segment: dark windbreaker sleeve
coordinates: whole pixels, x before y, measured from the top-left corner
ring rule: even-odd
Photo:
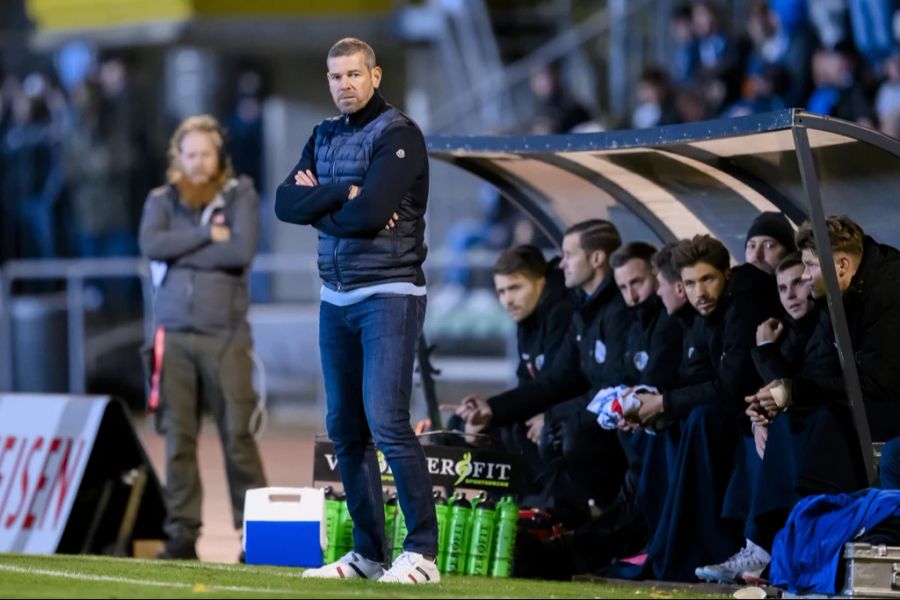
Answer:
[[[671,387],[677,380],[679,366],[681,361],[682,349],[683,327],[677,320],[665,314],[661,314],[652,335],[648,352],[649,356],[647,365],[641,374],[640,383],[653,386],[659,389],[665,389]]]
[[[491,424],[496,427],[523,421],[546,410],[552,406],[583,394],[590,389],[590,383],[581,371],[577,341],[577,333],[574,326],[570,325],[568,333],[559,351],[554,358],[549,370],[541,372],[537,379],[492,397],[487,400],[493,414]]]
[[[296,184],[294,178],[298,172],[308,170],[317,176],[315,165],[314,154],[316,134],[315,130],[303,150],[299,161],[276,190],[275,213],[278,219],[285,222],[304,225],[312,224],[326,215],[341,208],[344,203],[348,201],[349,184],[345,183],[322,184],[315,186],[304,186]]]
[[[774,285],[774,283],[753,274],[749,277],[737,270],[741,267],[734,269],[730,285],[734,286],[734,293],[730,298],[723,319],[721,337],[721,352],[713,379],[672,390],[665,395],[665,410],[673,417],[687,416],[691,409],[699,405],[718,402],[732,416],[742,415],[746,407],[745,397],[759,390],[762,383],[751,356],[751,351],[755,344],[757,326],[768,318],[778,315],[780,307],[776,307],[769,299],[771,290],[759,288],[763,285]],[[756,269],[745,264],[744,268]],[[716,364],[715,356],[712,364]]]
[[[322,216],[313,223],[316,228],[326,234],[338,237],[360,237],[373,236],[386,226],[417,179],[422,176],[423,171],[427,172],[427,152],[421,132],[409,123],[389,129],[381,135],[374,145],[372,157],[358,196],[347,202],[338,210]]]
[[[796,367],[789,359],[793,352],[802,351],[785,339],[783,343],[776,342],[755,346],[751,352],[754,363],[764,385],[780,378],[793,377],[797,375]]]

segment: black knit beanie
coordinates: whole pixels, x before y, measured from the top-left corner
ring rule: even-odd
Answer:
[[[780,243],[790,252],[796,251],[795,234],[793,229],[786,217],[782,213],[774,212],[762,212],[753,221],[747,233],[745,244],[753,237],[762,235],[771,237]]]

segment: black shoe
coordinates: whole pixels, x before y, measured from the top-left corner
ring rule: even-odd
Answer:
[[[241,564],[246,564],[246,553],[243,549],[241,551],[238,558],[238,562]]]
[[[175,538],[167,541],[163,550],[158,553],[156,558],[163,560],[198,560],[198,556],[196,552],[196,540],[190,539],[181,539]]]

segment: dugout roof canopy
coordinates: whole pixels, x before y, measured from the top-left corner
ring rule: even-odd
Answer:
[[[900,200],[900,141],[867,128],[793,108],[767,114],[645,129],[547,136],[428,137],[430,157],[447,162],[490,182],[552,239],[558,242],[565,227],[588,218],[608,218],[618,226],[626,241],[643,240],[658,244],[707,232],[723,241],[737,262],[742,262],[745,234],[753,218],[762,211],[781,211],[796,225],[811,217],[817,239],[827,239],[824,216],[846,213],[878,241],[900,247],[900,211],[892,205]],[[831,302],[840,295],[828,244],[818,243],[845,375],[871,477],[875,471],[854,361],[843,361],[843,357],[853,355],[842,304]]]

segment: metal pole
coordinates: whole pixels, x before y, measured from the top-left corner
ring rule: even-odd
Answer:
[[[876,483],[877,475],[872,448],[871,435],[862,394],[841,292],[838,283],[824,211],[822,204],[818,177],[806,127],[796,125],[792,128],[802,180],[809,204],[809,213],[822,273],[825,279],[829,309],[843,371],[845,386],[854,422],[858,435],[867,477],[870,485]]]
[[[625,111],[628,82],[627,77],[627,22],[628,10],[626,6],[626,0],[609,0],[608,8],[609,12],[609,58],[608,62],[609,82],[609,106],[613,121],[621,118]]]
[[[68,277],[67,293],[68,335],[69,393],[82,395],[85,391],[85,318],[84,293],[84,275],[78,274]]]
[[[13,375],[14,369],[12,347],[12,305],[11,282],[6,276],[4,270],[0,269],[0,390],[13,391]]]

